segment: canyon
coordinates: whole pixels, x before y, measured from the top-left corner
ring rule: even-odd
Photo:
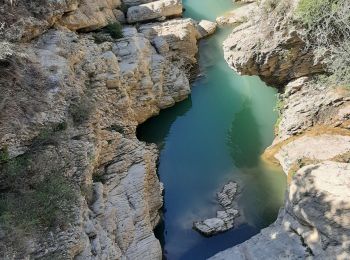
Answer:
[[[160,220],[164,188],[157,175],[158,147],[154,144],[142,142],[136,136],[137,127],[161,111],[187,98],[191,92],[190,81],[196,74],[197,66],[198,41],[214,33],[217,23],[183,18],[182,1],[174,0],[77,0],[55,1],[43,0],[38,3],[19,0],[5,2],[0,8],[0,34],[4,40],[0,41],[0,109],[0,130],[1,194],[10,205],[6,220],[9,226],[0,225],[0,258],[8,259],[162,259],[161,243],[153,233]],[[301,29],[294,26],[291,22],[297,1],[292,1],[283,18],[276,12],[265,18],[259,5],[253,1],[217,20],[218,24],[237,24],[223,45],[226,62],[233,70],[244,75],[257,75],[268,84],[280,89],[279,116],[272,145],[262,155],[266,162],[281,165],[289,181],[285,202],[273,224],[243,243],[216,254],[212,259],[287,259],[348,259],[350,252],[350,182],[350,90],[342,86],[330,87],[315,80],[318,75],[326,73],[322,63],[315,63],[313,53],[305,50]],[[25,219],[24,211],[10,200],[31,195],[53,175],[60,175],[68,182],[75,199],[57,206],[61,212],[49,226],[42,223],[34,224],[30,230],[23,230],[22,225],[15,225],[17,217]],[[121,25],[120,36],[116,36],[105,28]],[[63,215],[72,216],[66,220]]]
[[[194,20],[181,18],[136,26],[123,26],[121,39],[115,39],[110,35],[99,30],[110,24],[125,21],[124,13],[120,10],[127,4],[143,7],[145,3],[135,3],[112,1],[71,0],[58,2],[44,1],[38,4],[21,1],[5,3],[1,8],[2,33],[9,42],[1,42],[4,51],[1,61],[1,116],[0,141],[2,160],[2,188],[9,203],[9,226],[2,227],[1,258],[92,259],[160,259],[162,254],[160,244],[153,234],[153,230],[159,221],[159,211],[162,206],[162,187],[156,175],[157,150],[155,146],[138,141],[135,135],[137,125],[157,114],[160,110],[186,98],[190,92],[189,76],[196,61],[197,40],[214,30],[211,23],[209,32]],[[69,181],[76,198],[59,210],[73,215],[67,223],[54,224],[55,229],[47,230],[46,226],[36,225],[28,232],[15,225],[15,216],[24,214],[24,209],[16,208],[17,200],[11,201],[12,196],[29,196],[33,191],[36,181],[58,173]],[[13,185],[7,176],[13,165],[21,181],[18,187]],[[159,12],[161,16],[170,16],[176,13],[156,9],[150,13]],[[156,1],[161,5],[167,2],[172,6],[174,1]],[[154,20],[155,16],[151,14],[146,20]],[[25,157],[25,165],[19,162]],[[181,1],[177,2],[182,12]]]
[[[348,88],[341,86],[332,87],[315,79],[317,74],[325,73],[324,64],[314,62],[312,50],[307,50],[302,40],[303,30],[294,26],[293,22],[297,1],[287,1],[290,5],[280,2],[276,12],[263,19],[261,9],[255,9],[255,15],[249,14],[260,19],[251,19],[235,28],[224,44],[225,58],[232,68],[243,74],[258,75],[267,82],[280,88],[280,117],[276,126],[276,136],[274,142],[265,152],[263,156],[266,160],[280,164],[288,176],[289,184],[284,207],[280,210],[277,221],[246,242],[218,254],[209,259],[349,259],[350,227],[349,202],[348,197],[350,189],[349,182],[350,166],[349,110],[350,92]]]

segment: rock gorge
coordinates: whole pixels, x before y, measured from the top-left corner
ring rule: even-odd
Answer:
[[[137,125],[157,114],[160,110],[186,98],[190,92],[189,80],[191,69],[196,64],[197,40],[216,30],[211,23],[199,23],[193,20],[180,18],[162,22],[155,21],[155,18],[182,15],[181,1],[148,1],[88,0],[44,1],[36,2],[24,1],[5,1],[0,8],[1,33],[5,40],[1,42],[0,78],[1,100],[1,126],[0,130],[2,203],[9,207],[8,218],[1,227],[0,254],[3,259],[161,259],[161,245],[152,232],[159,220],[159,211],[162,206],[162,187],[156,175],[157,146],[138,141],[135,135]],[[24,218],[26,209],[20,202],[23,197],[34,197],[52,175],[58,175],[69,181],[68,191],[74,193],[75,199],[65,204],[60,204],[61,197],[48,202],[56,203],[52,212],[41,212],[49,214],[63,212],[49,223],[53,227],[45,227],[44,223],[33,224],[31,230],[23,230],[16,218]],[[111,24],[118,28],[118,21],[122,23],[129,19],[154,21],[136,26],[124,24],[119,39],[102,30]],[[16,184],[9,177],[12,173],[16,176]],[[46,191],[45,196],[51,195],[56,191]],[[66,219],[63,215],[72,215],[72,219]],[[170,7],[163,9],[158,6]],[[48,206],[43,205],[45,211]]]
[[[349,181],[350,167],[350,148],[349,109],[350,93],[349,89],[341,85],[333,87],[326,83],[315,79],[317,74],[325,74],[325,65],[321,62],[315,62],[312,49],[307,49],[303,37],[303,29],[295,25],[295,11],[298,1],[278,1],[274,11],[266,15],[262,8],[267,1],[261,1],[258,8],[244,8],[250,12],[250,18],[234,29],[224,44],[225,59],[232,68],[240,73],[250,75],[258,75],[265,81],[281,89],[279,106],[280,118],[276,124],[276,136],[272,145],[265,151],[264,158],[280,164],[288,176],[289,184],[284,207],[280,210],[278,218],[275,223],[261,231],[258,235],[239,245],[217,254],[209,259],[348,259],[350,252],[350,226],[349,203],[350,185]],[[225,21],[235,21],[235,15],[241,12],[237,8]]]
[[[143,143],[136,138],[136,127],[158,112],[186,98],[190,92],[189,78],[196,63],[197,41],[215,31],[215,23],[182,18],[182,1],[172,0],[74,0],[56,1],[44,0],[36,2],[18,0],[3,2],[0,8],[0,33],[3,39],[0,43],[0,97],[1,111],[0,116],[1,194],[7,199],[33,193],[33,187],[52,174],[64,176],[72,185],[76,199],[60,210],[73,217],[68,221],[54,221],[52,229],[35,223],[33,230],[0,227],[0,257],[4,259],[162,259],[161,245],[152,232],[160,218],[159,211],[162,206],[162,186],[156,175],[157,149],[155,145]],[[350,165],[350,92],[341,86],[334,88],[315,82],[314,75],[325,73],[323,63],[315,63],[312,52],[305,50],[301,30],[288,22],[298,1],[294,1],[283,18],[274,16],[262,19],[260,5],[244,6],[246,12],[255,14],[233,18],[240,10],[233,11],[230,18],[218,19],[218,24],[240,23],[224,43],[225,58],[230,66],[241,74],[258,75],[266,82],[281,89],[280,117],[274,142],[265,152],[264,158],[281,164],[290,181],[285,203],[275,223],[244,243],[215,255],[212,259],[294,259],[298,258],[335,259],[349,259],[350,249],[349,183]],[[107,25],[122,22],[122,37],[115,39],[103,30]],[[14,181],[8,173],[14,166],[17,172],[25,172]]]

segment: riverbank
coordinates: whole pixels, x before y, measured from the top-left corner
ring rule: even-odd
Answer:
[[[305,51],[305,44],[302,40],[303,29],[295,27],[291,21],[295,18],[295,10],[298,1],[290,1],[291,5],[279,2],[267,18],[263,16],[264,0],[252,18],[235,29],[224,43],[225,57],[229,65],[235,70],[243,74],[258,75],[264,80],[277,86],[282,92],[279,103],[280,116],[276,130],[275,142],[266,150],[264,158],[280,163],[289,179],[288,193],[283,207],[276,222],[246,242],[216,255],[212,259],[257,259],[266,258],[270,259],[293,258],[348,259],[350,235],[348,213],[350,206],[348,199],[349,190],[349,159],[350,145],[348,119],[350,96],[350,90],[342,85],[331,86],[318,75],[324,73],[324,64],[315,63],[312,50]],[[282,18],[280,8],[284,8]]]
[[[197,40],[212,32],[213,28],[211,23],[199,24],[193,20],[178,18],[164,21],[164,17],[179,16],[178,9],[182,13],[181,1],[160,1],[150,7],[131,1],[69,1],[60,2],[44,1],[38,5],[24,1],[7,1],[0,9],[1,34],[5,40],[0,42],[0,87],[1,97],[0,160],[1,180],[0,257],[7,259],[19,258],[82,259],[160,259],[162,255],[160,243],[155,237],[153,231],[160,219],[159,210],[162,206],[162,188],[156,174],[157,147],[141,142],[136,138],[136,126],[165,109],[186,98],[190,92],[188,76],[191,68],[196,62]],[[132,22],[139,21],[138,25],[126,24],[129,7],[134,4],[133,10],[149,10],[132,16]]]
[[[157,144],[160,150],[158,172],[160,179],[164,184],[164,222],[156,234],[163,244],[165,256],[171,259],[204,259],[223,249],[242,242],[273,222],[277,218],[278,211],[283,202],[286,182],[285,176],[280,169],[265,164],[260,157],[264,150],[273,140],[274,125],[278,114],[274,111],[277,90],[268,87],[256,77],[243,77],[232,73],[224,59],[222,44],[230,32],[231,28],[219,28],[215,34],[200,41],[198,54],[200,71],[200,77],[193,82],[192,93],[188,99],[167,110],[162,110],[158,116],[150,119],[138,128],[138,139]],[[215,201],[215,194],[229,180],[237,181],[242,189],[238,203],[242,214],[242,220],[233,229],[219,235],[208,238],[197,233],[193,228],[193,222],[215,216],[216,212],[221,209]],[[227,12],[229,7],[234,8],[231,0],[221,0],[219,4],[210,0],[198,2],[199,1],[183,1],[186,9],[183,16],[199,19],[212,19]],[[218,12],[207,12],[212,9]]]

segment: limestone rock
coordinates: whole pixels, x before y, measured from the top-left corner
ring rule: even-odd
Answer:
[[[198,24],[197,30],[199,31],[201,39],[211,35],[215,33],[217,26],[218,25],[214,22],[209,21],[205,20],[201,20]]]
[[[220,205],[224,208],[226,208],[231,207],[236,195],[238,187],[237,183],[231,181],[224,185],[222,191],[217,193],[217,199]]]
[[[324,72],[324,68],[320,61],[316,62],[312,52],[305,51],[305,44],[302,38],[303,31],[297,28],[290,23],[294,16],[294,7],[298,1],[291,1],[291,6],[285,9],[283,16],[278,13],[271,13],[267,18],[263,16],[257,10],[250,18],[247,22],[235,28],[224,43],[224,47],[225,59],[232,68],[241,74],[246,75],[259,75],[260,78],[269,84],[276,87],[280,87],[292,80],[302,77]],[[277,4],[283,5],[284,1]],[[263,6],[264,2],[259,5]]]
[[[153,23],[145,24],[140,26],[139,31],[141,33],[148,39],[152,42],[159,41],[158,37],[162,37],[164,45],[164,41],[168,43],[169,48],[169,52],[162,54],[170,57],[181,67],[187,67],[192,65],[196,61],[195,56],[198,52],[197,41],[200,37],[200,35],[197,29],[196,21],[186,18],[188,19],[175,19],[167,21],[160,23]]]
[[[233,259],[260,259],[264,258],[271,259],[305,259],[309,258],[322,259],[345,259],[349,258],[350,231],[349,227],[350,219],[349,211],[350,205],[348,198],[350,190],[349,180],[350,168],[349,164],[330,162],[322,162],[324,163],[306,166],[298,171],[289,189],[289,193],[285,209],[281,210],[277,221],[269,227],[263,230],[257,235],[245,242],[232,248],[219,253],[211,258],[216,260]]]
[[[229,208],[224,211],[218,211],[217,213],[217,217],[204,220],[205,221],[196,221],[193,225],[194,229],[206,236],[210,236],[215,235],[219,233],[224,232],[234,227],[234,219],[239,216],[239,214],[238,210],[231,208]]]
[[[147,21],[152,20],[163,17],[174,16],[180,16],[182,13],[182,0],[157,0],[159,1],[152,2],[130,7],[127,12],[127,19],[128,23],[133,23]]]
[[[299,162],[306,164],[302,161],[315,162],[329,160],[335,158],[336,156],[350,152],[350,136],[323,134],[316,136],[304,136],[296,139],[281,147],[275,156],[279,161],[283,168],[283,169],[288,174],[294,164]]]
[[[279,142],[287,139],[292,136],[302,133],[314,126],[323,125],[333,126],[334,125],[340,126],[343,124],[348,125],[346,124],[347,118],[339,117],[337,115],[341,110],[346,108],[347,104],[350,100],[350,91],[343,88],[334,88],[313,82],[313,80],[307,77],[303,77],[286,84],[285,91],[280,97],[282,104],[280,120],[277,131],[278,136],[276,138],[275,142]]]
[[[255,3],[250,4],[244,5],[227,13],[222,16],[218,17],[216,20],[217,24],[222,26],[229,25],[235,25],[243,23],[248,21],[250,16],[257,12],[259,6]]]
[[[125,5],[130,6],[135,6],[143,4],[153,2],[158,0],[122,0]]]
[[[93,34],[77,34],[61,27],[51,30],[24,46],[17,43],[16,47],[25,55],[12,57],[14,62],[1,68],[0,87],[4,108],[0,114],[2,124],[0,130],[0,148],[6,147],[11,159],[28,151],[32,142],[43,131],[65,122],[68,127],[59,133],[54,145],[43,146],[39,153],[48,154],[44,159],[40,156],[40,162],[50,161],[50,165],[62,164],[66,167],[62,174],[67,174],[78,188],[79,201],[78,205],[72,205],[76,220],[66,229],[60,229],[50,234],[44,232],[38,236],[32,233],[25,239],[30,242],[30,249],[24,253],[33,258],[44,257],[53,259],[57,255],[72,259],[160,259],[162,254],[160,244],[152,232],[160,219],[159,210],[162,206],[162,189],[156,174],[156,162],[158,153],[155,146],[138,141],[136,137],[136,128],[138,124],[157,114],[160,110],[186,98],[190,91],[185,65],[195,61],[194,56],[196,51],[197,33],[192,22],[179,19],[176,35],[170,42],[167,32],[153,32],[152,37],[139,32],[133,27],[124,27],[123,32],[124,38],[98,44],[94,42]],[[72,105],[79,106],[86,115],[80,123],[76,123],[71,110]],[[11,255],[20,255],[13,246],[4,245],[0,241],[1,257]],[[182,54],[181,39],[190,39],[191,49]],[[91,187],[91,195],[84,194],[78,187]],[[8,87],[14,74],[21,75],[11,88]],[[172,30],[169,23],[153,25],[157,28],[168,27],[169,34]],[[179,57],[177,63],[172,60],[173,56]],[[165,52],[167,48],[172,48],[170,52]],[[36,171],[42,175],[44,171]]]
[[[56,1],[45,0],[40,2],[32,2],[24,0],[17,0],[15,8],[11,5],[11,1],[4,1],[0,9],[1,22],[5,26],[3,34],[4,38],[10,41],[28,41],[40,35],[54,25],[55,22],[62,17],[64,13],[72,12],[78,8],[78,0]]]
[[[239,215],[239,211],[233,208],[234,204],[235,197],[238,188],[237,183],[231,181],[223,186],[222,191],[217,193],[217,199],[219,203],[224,210],[217,211],[215,218],[210,218],[203,221],[197,221],[193,223],[193,228],[201,233],[206,236],[211,236],[219,233],[224,232],[234,227],[234,221]]]
[[[75,10],[64,15],[57,23],[71,30],[76,30],[91,31],[106,26],[107,24],[115,22],[117,20],[115,15],[116,11],[113,11],[120,7],[121,3],[120,0],[97,0],[99,1],[91,0],[83,0],[79,3],[79,7]]]

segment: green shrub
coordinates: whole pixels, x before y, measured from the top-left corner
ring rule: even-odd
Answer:
[[[83,97],[79,102],[73,103],[70,106],[69,110],[75,124],[78,125],[83,123],[89,119],[91,113],[93,108],[93,104],[85,97]]]
[[[64,122],[59,123],[53,127],[53,130],[54,132],[58,132],[66,130],[68,126],[67,122],[64,121]]]
[[[123,2],[122,1],[120,8],[120,9],[125,15],[127,13],[129,6],[127,5]]]
[[[69,180],[58,172],[52,172],[41,180],[37,181],[30,190],[13,192],[4,194],[0,197],[0,224],[11,233],[11,229],[19,229],[25,231],[25,232],[34,231],[41,228],[52,227],[59,225],[64,225],[72,219],[71,207],[76,202],[77,198],[76,194]]]
[[[114,39],[118,39],[123,37],[122,28],[121,24],[118,22],[114,22],[109,24],[101,30],[103,30],[103,32],[107,33]]]
[[[37,136],[32,142],[31,148],[34,149],[40,148],[41,146],[50,145],[57,145],[59,137],[58,133],[67,129],[68,126],[66,122],[62,122],[50,127],[45,128],[40,131],[40,132]]]
[[[328,77],[330,85],[350,85],[350,14],[348,0],[300,0],[296,12],[296,17],[306,29],[304,39],[308,47],[314,51],[316,61],[322,61],[327,67],[327,69],[332,75]]]
[[[4,163],[8,162],[9,158],[8,148],[6,147],[2,149],[0,149],[0,164],[3,163]]]
[[[320,22],[328,16],[335,12],[339,7],[339,1],[337,0],[300,0],[298,4],[297,11],[297,15],[298,17],[301,21],[309,26],[317,26],[319,22]]]

